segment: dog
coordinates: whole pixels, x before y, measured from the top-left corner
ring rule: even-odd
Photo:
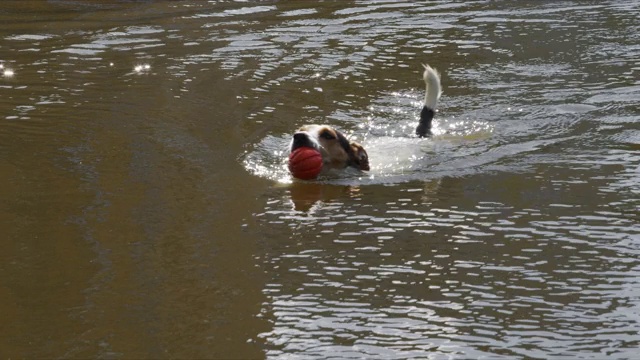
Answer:
[[[356,142],[348,140],[344,134],[329,125],[314,125],[301,126],[294,134],[290,146],[291,152],[300,147],[311,147],[316,149],[320,152],[323,162],[323,170],[352,168],[362,171],[369,171],[370,167],[368,154],[362,145]],[[420,120],[414,133],[421,138],[431,136],[432,121],[435,114],[436,106],[441,94],[441,87],[440,76],[437,70],[427,65],[424,65],[423,79],[426,85],[424,103],[420,116]]]

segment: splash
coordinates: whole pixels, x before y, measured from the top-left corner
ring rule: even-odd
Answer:
[[[386,113],[385,120],[375,121],[370,117],[355,130],[345,132],[347,136],[362,143],[367,150],[371,163],[371,171],[363,172],[350,169],[343,171],[333,171],[318,178],[315,182],[345,185],[399,183],[416,180],[444,176],[467,170],[466,164],[456,161],[457,166],[447,167],[447,162],[457,159],[461,154],[470,153],[462,149],[491,136],[493,129],[489,123],[468,119],[437,119],[433,129],[434,136],[427,138],[417,138],[412,133],[418,121],[400,120],[396,118],[411,119],[415,110],[421,103],[413,101],[410,109],[396,105],[385,107],[370,107],[369,111]],[[288,184],[298,180],[292,178],[287,168],[287,157],[291,134],[269,135],[256,145],[252,151],[247,151],[242,158],[245,168],[252,174],[283,184]],[[407,96],[405,94],[393,93],[397,97]]]

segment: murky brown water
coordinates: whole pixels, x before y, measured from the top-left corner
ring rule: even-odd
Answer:
[[[640,343],[640,113],[637,102],[640,97],[640,2],[634,1],[494,2],[309,1],[3,1],[0,5],[0,224],[3,245],[0,254],[0,358],[481,358],[633,358]],[[372,155],[373,172],[365,176],[349,174],[312,183],[289,183],[281,158],[291,130],[307,122],[328,122],[361,139]],[[409,138],[421,106],[420,62],[427,62],[443,72],[444,93],[436,122],[437,137],[425,140]]]

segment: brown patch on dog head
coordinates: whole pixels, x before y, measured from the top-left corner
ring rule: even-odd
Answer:
[[[343,168],[347,166],[350,158],[348,151],[348,147],[343,146],[346,139],[341,133],[328,126],[323,126],[318,129],[318,141],[325,152],[326,157],[325,158],[330,166],[336,168]]]
[[[346,167],[350,166],[356,168],[360,170],[367,171],[370,169],[369,165],[368,156],[366,152],[363,147],[359,144],[355,142],[351,142],[341,133],[332,129],[331,129],[337,138],[337,140],[344,153],[346,156],[346,160],[342,167]]]
[[[367,172],[370,168],[367,153],[361,145],[355,142],[350,142],[342,133],[327,125],[307,125],[300,128],[299,131],[305,132],[313,136],[317,141],[320,146],[320,150],[322,154],[324,164],[329,167],[339,169],[345,168],[350,166]]]
[[[353,154],[352,161],[353,165],[359,169],[363,171],[370,171],[370,166],[369,162],[368,155],[363,146],[355,142],[351,142],[350,147]]]

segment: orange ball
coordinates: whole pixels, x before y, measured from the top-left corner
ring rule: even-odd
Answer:
[[[289,169],[293,176],[299,179],[306,180],[315,179],[321,171],[323,166],[322,157],[319,151],[310,147],[300,147],[290,153],[288,165]]]

